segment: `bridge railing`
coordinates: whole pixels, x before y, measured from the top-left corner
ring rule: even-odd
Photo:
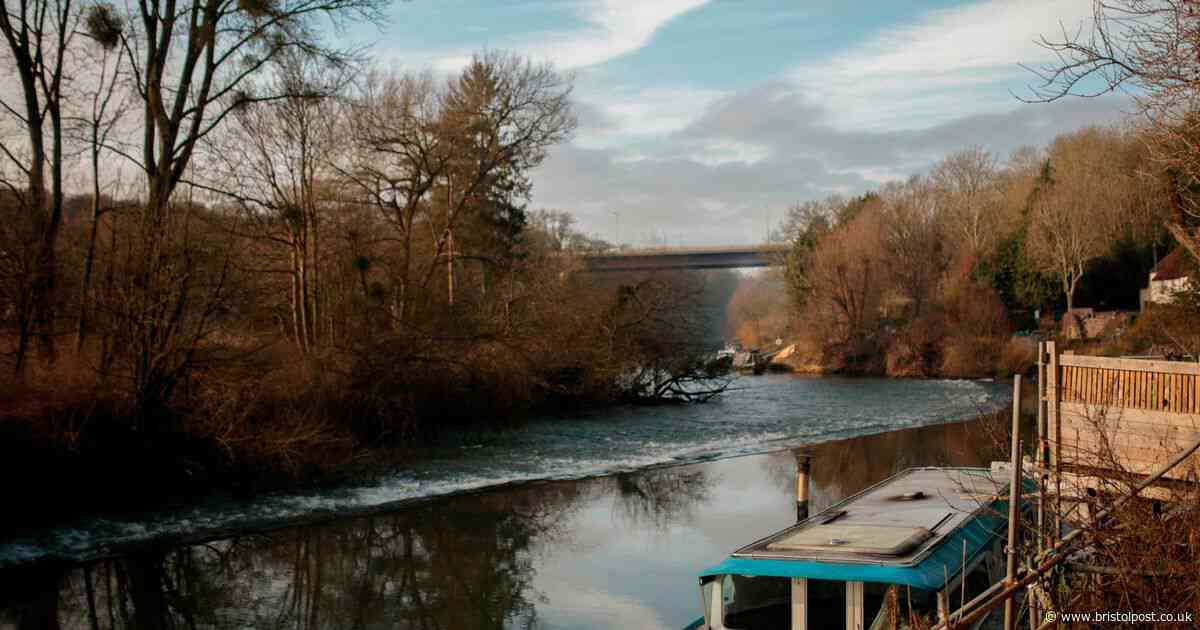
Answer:
[[[789,248],[786,244],[767,244],[767,245],[659,248],[600,252],[593,252],[582,256],[585,266],[588,271],[636,271],[662,269],[703,269],[760,267],[780,264]]]
[[[779,243],[751,245],[693,246],[666,246],[662,247],[598,250],[587,252],[584,257],[621,257],[689,255],[749,253],[766,254],[784,254],[791,250],[791,245]]]

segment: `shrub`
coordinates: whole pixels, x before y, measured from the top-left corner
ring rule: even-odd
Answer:
[[[1153,353],[1171,356],[1189,355],[1194,358],[1200,355],[1200,300],[1193,299],[1184,299],[1172,304],[1150,304],[1132,326],[1119,340],[1119,346],[1124,354],[1142,354]]]
[[[939,313],[925,315],[911,322],[896,335],[887,351],[887,375],[892,376],[934,376],[938,371],[942,349],[945,339],[945,322]]]
[[[997,292],[990,287],[977,283],[968,273],[949,277],[943,287],[942,303],[945,316],[946,339],[943,344],[941,371],[944,376],[964,378],[991,375],[996,368],[1002,351],[1011,331],[1004,307]]]
[[[1000,354],[997,372],[998,376],[1008,376],[1016,374],[1027,374],[1032,370],[1036,362],[1036,344],[1031,338],[1010,338],[1003,348]]]
[[[996,362],[994,358],[1000,355],[1002,340],[992,337],[954,337],[948,339],[944,346],[940,369],[941,375],[952,378],[976,378],[993,374]]]

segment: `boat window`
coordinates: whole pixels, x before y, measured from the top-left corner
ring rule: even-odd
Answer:
[[[962,587],[962,583],[956,580],[948,590],[947,600],[951,611],[955,610],[976,597],[992,585],[992,580],[990,579],[986,562],[978,562],[967,575],[964,590]]]
[[[935,593],[903,586],[886,586],[880,602],[880,606],[869,626],[870,630],[910,630],[916,628],[924,628],[932,626],[936,616],[936,597]],[[869,608],[865,619],[871,619]],[[871,598],[869,589],[865,598]]]
[[[724,618],[723,623],[726,628],[741,630],[765,628],[791,628],[791,582],[790,578],[774,577],[759,577],[735,575],[725,575],[722,587],[722,594]]]
[[[846,597],[846,583],[842,581],[808,579],[808,630],[845,630],[847,606]]]
[[[864,600],[865,613],[864,619],[873,620],[869,630],[902,630],[913,628],[928,627],[936,616],[936,594],[910,588],[867,583],[865,587]],[[967,576],[965,594],[960,582],[954,581],[947,590],[947,602],[952,611],[971,600],[991,586],[985,562],[979,562]]]
[[[967,577],[966,601],[970,601],[991,587],[993,583],[987,566],[985,562],[981,562],[975,568]]]

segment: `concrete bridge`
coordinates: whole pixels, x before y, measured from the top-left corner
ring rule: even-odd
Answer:
[[[583,259],[587,271],[599,272],[643,271],[650,270],[743,268],[763,267],[782,264],[784,257],[791,247],[786,244],[761,244],[755,245],[700,247],[668,247],[599,252],[585,255]]]

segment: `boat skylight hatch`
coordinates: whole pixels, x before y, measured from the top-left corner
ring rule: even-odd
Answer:
[[[873,554],[891,556],[899,556],[908,553],[926,541],[933,535],[928,528],[842,523],[827,525],[818,525],[800,529],[769,543],[766,550],[785,552],[816,552],[834,550],[844,553]]]

